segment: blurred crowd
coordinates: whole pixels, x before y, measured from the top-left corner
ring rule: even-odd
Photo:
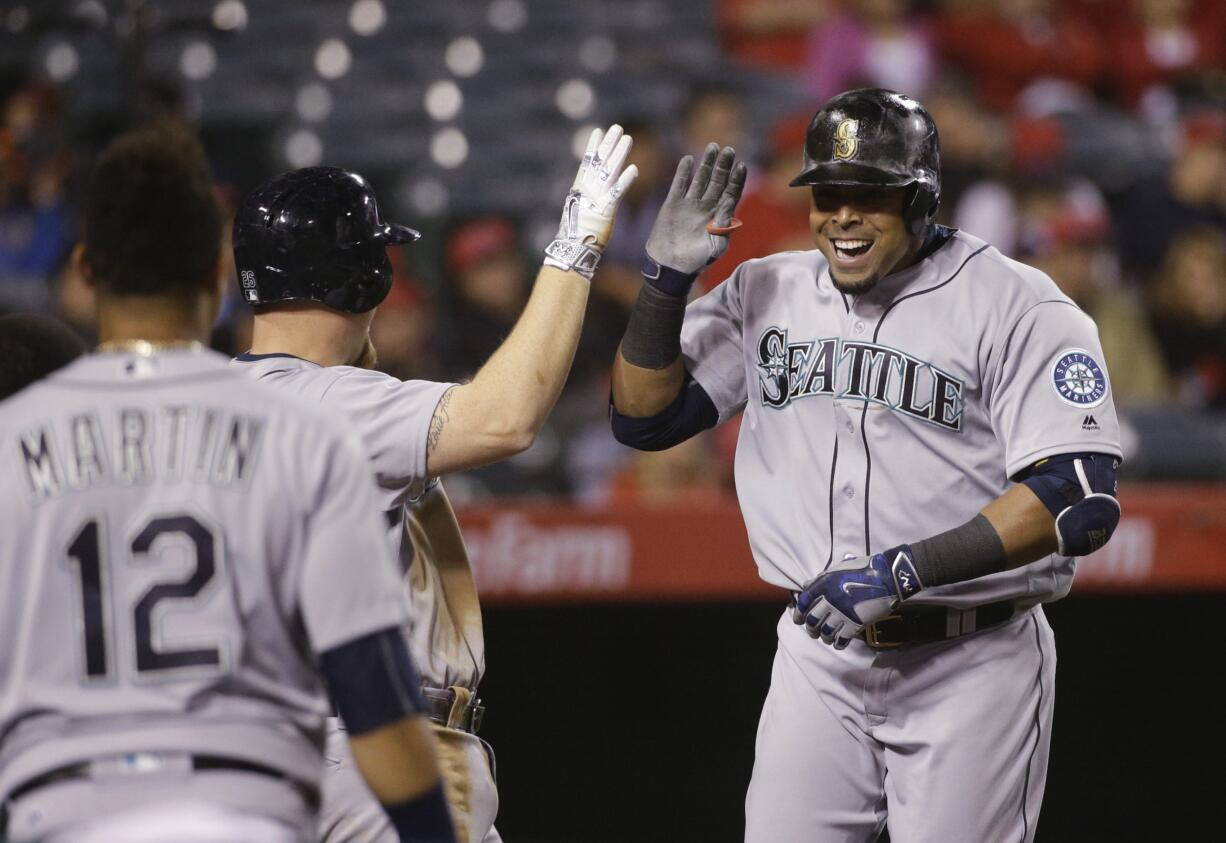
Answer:
[[[679,156],[712,141],[754,151],[751,181],[738,214],[744,221],[727,254],[705,272],[699,285],[710,290],[747,258],[810,247],[807,192],[786,187],[798,168],[808,118],[825,99],[844,89],[872,85],[904,90],[929,106],[941,132],[943,175],[941,221],[987,239],[1007,254],[1042,269],[1098,323],[1118,406],[1200,413],[1226,409],[1226,2],[1205,0],[712,0],[725,66],[695,86],[683,111],[667,126],[633,113],[611,114],[636,139],[632,159],[641,173],[625,202],[597,277],[574,373],[546,432],[532,449],[509,463],[454,479],[456,497],[567,495],[586,503],[716,498],[731,488],[734,423],[660,454],[631,453],[611,440],[607,420],[609,366],[638,290],[643,247]],[[373,324],[381,368],[403,378],[463,379],[475,371],[509,331],[526,299],[540,257],[518,219],[493,214],[439,222],[437,247],[396,250],[396,285]],[[92,307],[89,290],[72,275],[67,258],[76,236],[73,201],[90,153],[63,125],[65,91],[39,79],[15,79],[6,86],[0,130],[0,308],[55,311],[89,338]],[[244,350],[249,330],[245,305],[233,296],[216,330],[215,346],[231,353]],[[788,109],[763,122],[749,100],[766,80],[801,92]],[[243,186],[218,184],[231,207]]]

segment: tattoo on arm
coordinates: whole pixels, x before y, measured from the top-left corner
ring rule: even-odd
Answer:
[[[428,434],[428,454],[433,452],[437,445],[444,427],[449,420],[448,406],[453,395],[455,386],[446,391],[438,403],[431,421]]]

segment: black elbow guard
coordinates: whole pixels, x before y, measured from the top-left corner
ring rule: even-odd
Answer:
[[[680,443],[702,431],[715,426],[718,421],[718,410],[703,388],[687,374],[686,378],[678,395],[670,405],[655,415],[644,419],[621,415],[610,402],[610,419],[613,433],[618,442],[639,450],[650,451],[664,450]]]
[[[1091,453],[1061,455],[1042,461],[1024,472],[1020,480],[1033,490],[1055,518],[1059,553],[1066,556],[1086,556],[1104,546],[1118,525],[1122,510],[1116,496],[1116,472],[1120,460],[1110,455]]]

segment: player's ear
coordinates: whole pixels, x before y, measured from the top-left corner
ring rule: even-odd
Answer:
[[[91,271],[85,255],[85,246],[84,242],[78,242],[74,247],[70,256],[70,263],[72,271],[91,289],[96,289],[96,282]]]

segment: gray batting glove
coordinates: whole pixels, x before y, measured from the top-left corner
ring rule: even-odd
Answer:
[[[693,157],[688,155],[681,159],[668,194],[657,217],[646,245],[647,256],[656,263],[686,275],[693,275],[718,258],[727,248],[729,240],[727,233],[711,233],[707,227],[728,228],[744,188],[747,170],[744,163],[736,160],[736,153],[730,146],[720,150],[717,144],[710,143],[695,173]]]

